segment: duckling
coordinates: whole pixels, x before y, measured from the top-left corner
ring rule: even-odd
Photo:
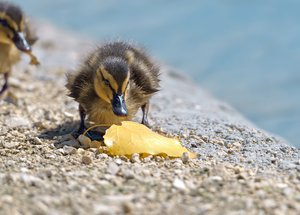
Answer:
[[[20,51],[25,53],[31,56],[31,64],[38,64],[37,59],[31,53],[31,45],[33,45],[37,39],[31,30],[29,26],[21,9],[17,6],[11,3],[7,2],[0,2],[0,74],[4,74],[4,84],[0,91],[0,98],[8,89],[8,80],[11,70],[12,66],[20,60]]]
[[[119,124],[123,121],[132,119],[136,114],[140,107],[143,115],[142,120],[142,124],[149,126],[148,119],[149,101],[153,94],[159,91],[159,68],[143,50],[125,42],[111,42],[98,47],[95,51],[90,54],[79,69],[73,74],[67,74],[67,82],[66,86],[69,91],[69,96],[73,98],[79,103],[80,125],[78,130],[78,134],[82,133],[85,129],[84,121],[87,115],[89,121],[99,124],[107,124],[105,125]]]

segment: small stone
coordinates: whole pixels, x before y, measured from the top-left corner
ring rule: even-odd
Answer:
[[[46,155],[45,153],[45,158],[48,159],[54,159],[57,157],[53,154],[47,153]]]
[[[72,139],[70,140],[57,143],[55,143],[55,147],[58,148],[63,148],[65,146],[71,146],[77,148],[78,148],[80,147],[80,143],[76,140],[74,139]]]
[[[34,137],[33,140],[34,144],[38,145],[42,145],[42,141],[37,137]]]
[[[213,176],[209,177],[210,180],[215,182],[219,182],[223,181],[223,178],[220,176]]]
[[[30,175],[26,173],[22,173],[20,176],[20,180],[26,185],[29,186],[33,186],[40,187],[44,186],[44,181],[37,177],[32,175]]]
[[[155,161],[157,162],[161,162],[163,160],[162,157],[158,156],[155,156]]]
[[[39,201],[37,201],[33,204],[35,204],[35,208],[37,208],[38,212],[38,214],[47,214],[49,210],[48,206],[44,203]]]
[[[2,145],[3,145],[4,148],[9,148],[7,149],[15,148],[19,146],[19,143],[18,142],[8,141],[3,141]]]
[[[124,202],[122,205],[124,214],[134,214],[132,212],[134,207],[130,202]]]
[[[283,189],[288,187],[288,185],[284,183],[277,183],[276,185],[279,189]]]
[[[91,149],[92,148],[98,148],[103,144],[99,141],[93,140],[95,141],[91,141],[89,145]]]
[[[240,148],[241,147],[241,143],[237,142],[234,142],[233,144],[232,142],[232,146],[237,147],[235,148]]]
[[[135,153],[133,155],[132,153],[131,162],[135,163],[140,162],[140,158],[139,154]]]
[[[276,201],[275,201],[272,199],[265,199],[264,201],[263,199],[263,203],[264,207],[269,208],[275,208],[277,205]]]
[[[177,189],[183,191],[187,190],[185,183],[181,180],[177,178],[173,181],[173,186]]]
[[[183,163],[181,159],[176,159],[175,161],[174,159],[173,165],[175,168],[179,168],[182,167]]]
[[[211,143],[216,144],[222,146],[224,146],[224,141],[219,139],[213,139],[212,138]]]
[[[64,114],[66,117],[72,118],[74,115],[72,113],[65,111]]]
[[[1,197],[1,201],[4,203],[8,204],[13,203],[14,199],[13,198],[11,195],[4,195],[2,196]]]
[[[246,173],[242,172],[238,174],[237,177],[238,180],[246,180],[248,177]]]
[[[97,158],[100,159],[107,159],[109,156],[108,155],[104,153],[101,153],[97,155]]]
[[[293,190],[291,188],[287,187],[288,188],[284,188],[282,192],[285,196],[290,197],[288,196],[292,196],[293,192]]]
[[[110,162],[108,165],[107,170],[106,169],[107,173],[108,173],[112,175],[116,175],[119,171],[120,169],[118,165],[114,162]]]
[[[189,156],[188,152],[184,152],[181,157],[181,159],[183,163],[187,163],[189,160]]]
[[[88,156],[84,156],[86,155],[82,156],[82,163],[88,165],[92,163],[92,159]]]
[[[143,163],[144,161],[146,163],[151,161],[153,157],[154,156],[150,155],[146,157],[143,159]]]
[[[87,147],[90,147],[91,141],[91,139],[84,135],[80,135],[77,139],[81,144]]]
[[[151,174],[151,171],[147,169],[143,169],[142,172],[143,175],[148,176]]]
[[[63,150],[65,155],[77,154],[75,153],[77,153],[77,149],[71,146],[69,146],[65,145],[64,147],[63,145]]]
[[[118,165],[121,165],[122,164],[122,160],[118,158],[113,161]]]
[[[134,174],[133,171],[132,171],[128,169],[123,169],[122,172],[125,179],[133,179],[134,178]]]
[[[82,155],[85,154],[85,150],[82,148],[78,148],[77,151],[77,153]]]
[[[241,172],[241,168],[237,166],[235,167],[234,168],[234,173],[236,174],[240,174]]]
[[[9,128],[22,127],[30,127],[31,125],[31,123],[28,118],[26,118],[19,116],[12,116],[14,117],[9,117],[6,121],[5,119],[5,123]]]

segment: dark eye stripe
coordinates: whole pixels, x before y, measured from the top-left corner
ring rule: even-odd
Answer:
[[[2,19],[0,19],[0,24],[4,27],[9,28],[14,34],[15,32],[15,30],[10,26],[6,20]]]

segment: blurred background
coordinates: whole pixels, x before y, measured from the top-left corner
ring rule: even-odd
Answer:
[[[49,21],[61,27],[79,32],[97,40],[107,40],[119,38],[130,40],[144,45],[150,52],[164,62],[190,76],[200,85],[216,97],[228,102],[263,129],[278,134],[287,139],[290,143],[299,147],[300,121],[300,29],[299,14],[300,1],[292,0],[262,0],[243,1],[237,0],[215,0],[189,1],[175,0],[171,1],[163,0],[144,0],[117,1],[91,0],[87,1],[77,0],[45,0],[41,1],[31,0],[14,0],[14,2],[22,6],[28,15]]]

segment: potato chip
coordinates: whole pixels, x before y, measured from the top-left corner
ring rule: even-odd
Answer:
[[[112,125],[106,132],[104,136],[104,143],[107,147],[108,150],[111,155],[122,155],[129,156],[135,153],[143,154],[158,155],[166,155],[170,157],[181,157],[184,152],[188,153],[190,158],[196,158],[196,154],[190,152],[180,144],[180,141],[176,139],[166,137],[154,132],[145,126],[141,124],[135,122],[127,121],[123,121],[121,125]]]

